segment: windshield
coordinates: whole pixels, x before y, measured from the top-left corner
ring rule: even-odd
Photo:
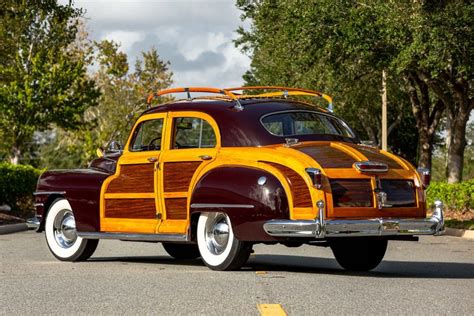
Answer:
[[[305,135],[317,134],[336,135],[345,137],[354,138],[355,136],[346,123],[334,117],[324,114],[315,112],[303,111],[296,111],[292,112],[286,112],[267,115],[261,119],[262,123],[268,132],[274,135],[284,137],[288,136]]]

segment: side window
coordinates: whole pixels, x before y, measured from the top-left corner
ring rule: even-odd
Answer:
[[[146,120],[139,124],[134,133],[134,137],[131,145],[129,150],[133,152],[161,150],[161,142],[163,126],[163,119]]]
[[[216,146],[216,137],[213,128],[207,121],[200,118],[188,117],[180,117],[174,119],[173,124],[174,137],[173,138],[171,147],[174,149],[197,148],[212,148]]]

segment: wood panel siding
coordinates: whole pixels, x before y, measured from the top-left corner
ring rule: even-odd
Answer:
[[[111,199],[109,200],[105,200],[105,217],[110,218],[122,218],[145,219],[156,219],[156,212],[155,199]]]
[[[352,168],[353,163],[356,162],[356,159],[348,154],[329,145],[314,145],[306,147],[293,147],[296,149],[308,155],[320,164],[324,168]]]
[[[186,219],[187,217],[187,199],[185,198],[167,198],[165,200],[166,218],[169,219],[175,219],[173,220],[182,219]]]
[[[304,180],[297,172],[287,167],[280,164],[269,162],[264,162],[278,169],[286,178],[290,186],[293,198],[293,207],[312,207],[312,202],[310,193],[309,189]]]
[[[164,192],[184,192],[188,191],[191,180],[196,170],[202,162],[198,161],[196,162],[170,162],[164,163],[163,171],[164,183]]]
[[[332,191],[333,207],[373,207],[373,192],[370,180],[356,179],[330,179],[330,182]]]
[[[120,165],[120,172],[119,176],[111,181],[105,193],[154,193],[154,164],[150,163],[148,164]]]
[[[381,162],[387,164],[389,168],[396,169],[402,169],[402,168],[399,164],[389,157],[379,152],[378,150],[374,149],[374,150],[362,148],[358,146],[353,146],[354,148],[360,152],[365,156],[371,161]]]

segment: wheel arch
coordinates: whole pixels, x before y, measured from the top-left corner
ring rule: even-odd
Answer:
[[[289,211],[288,193],[281,181],[274,175],[265,169],[252,166],[234,165],[220,165],[203,173],[192,190],[190,201],[190,228],[191,240],[195,240],[196,234],[197,221],[201,212],[222,212],[227,214],[231,221],[233,230],[238,240],[251,241],[273,241],[277,239],[266,234],[263,228],[263,223],[271,219],[289,219]],[[263,177],[265,181],[258,181]]]

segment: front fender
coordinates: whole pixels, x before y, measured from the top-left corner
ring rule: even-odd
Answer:
[[[265,233],[263,225],[268,219],[289,219],[289,209],[288,200],[284,188],[278,179],[267,171],[260,169],[241,166],[224,166],[210,170],[200,178],[192,193],[190,209],[191,215],[202,212],[225,212],[231,220],[233,231],[237,239],[244,241],[273,241],[278,240]]]

